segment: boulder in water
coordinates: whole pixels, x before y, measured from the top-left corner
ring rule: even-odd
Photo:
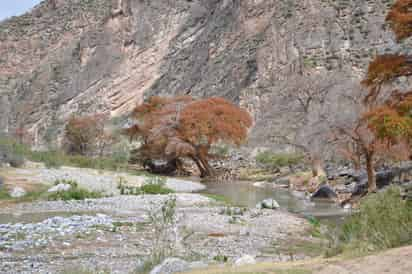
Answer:
[[[337,197],[337,195],[333,189],[328,185],[322,185],[312,194],[311,198],[314,199],[319,199],[332,200],[334,201]]]
[[[280,207],[277,201],[273,199],[269,198],[264,200],[258,204],[257,204],[256,208],[261,209],[276,209],[280,208]]]

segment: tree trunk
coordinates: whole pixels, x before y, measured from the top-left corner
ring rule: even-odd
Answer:
[[[326,173],[324,169],[323,168],[323,163],[320,157],[318,156],[312,156],[311,159],[312,173],[313,177],[324,176],[326,176]]]
[[[194,157],[191,157],[193,161],[194,161],[200,172],[200,177],[206,177],[206,173],[207,173],[201,162],[198,158],[193,156]]]
[[[366,167],[368,179],[368,192],[372,192],[376,191],[377,187],[376,184],[376,178],[374,169],[373,164],[373,155],[367,153],[365,159],[366,157]]]
[[[209,177],[213,175],[214,174],[213,169],[208,163],[208,161],[201,156],[200,155],[196,157],[192,157],[193,162],[194,161],[198,168],[201,174],[200,173],[200,177],[204,178],[205,177]]]
[[[205,169],[205,176],[203,177],[209,177],[214,175],[213,169],[209,164],[207,160],[207,159],[200,155],[199,158],[201,162]]]

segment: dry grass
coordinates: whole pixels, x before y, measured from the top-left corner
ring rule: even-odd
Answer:
[[[218,266],[205,269],[198,270],[190,272],[185,272],[185,274],[230,274],[228,273],[237,274],[309,274],[313,273],[307,265],[311,265],[318,261],[316,259],[312,261],[299,262],[281,263],[261,263],[253,265],[247,265],[238,267],[228,266],[222,267]]]

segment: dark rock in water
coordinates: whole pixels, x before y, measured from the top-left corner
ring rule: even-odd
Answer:
[[[2,189],[4,185],[4,180],[0,175],[0,189]]]
[[[360,183],[356,184],[356,185],[352,193],[352,196],[360,196],[366,193],[368,189],[368,185],[367,182],[364,182]]]
[[[376,175],[376,182],[378,189],[382,188],[391,184],[396,175],[397,172],[393,169],[389,170],[386,170],[377,172]]]
[[[326,185],[321,185],[316,192],[312,195],[311,199],[325,199],[334,200],[336,197],[337,199],[337,194],[335,192],[330,186]]]

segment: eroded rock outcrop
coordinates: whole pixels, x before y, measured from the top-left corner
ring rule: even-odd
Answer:
[[[67,118],[74,113],[86,114],[100,112],[116,116],[127,114],[143,97],[158,94],[190,94],[194,96],[223,96],[248,108],[258,120],[268,120],[262,111],[268,93],[275,93],[293,75],[307,69],[334,74],[340,83],[334,88],[337,95],[342,89],[350,89],[354,83],[358,83],[371,57],[377,52],[385,52],[397,50],[391,33],[383,29],[384,18],[392,0],[363,1],[279,0],[196,0],[192,1],[182,0],[171,1],[155,0],[94,0],[90,1],[72,0],[68,1],[46,0],[24,15],[3,21],[0,25],[0,128],[11,131],[16,127],[23,127],[29,131],[31,142],[38,146],[49,142],[58,136]],[[269,124],[259,123],[253,132],[252,141],[263,143],[269,141],[264,132],[283,129],[281,120]],[[331,101],[339,99],[332,95]]]

